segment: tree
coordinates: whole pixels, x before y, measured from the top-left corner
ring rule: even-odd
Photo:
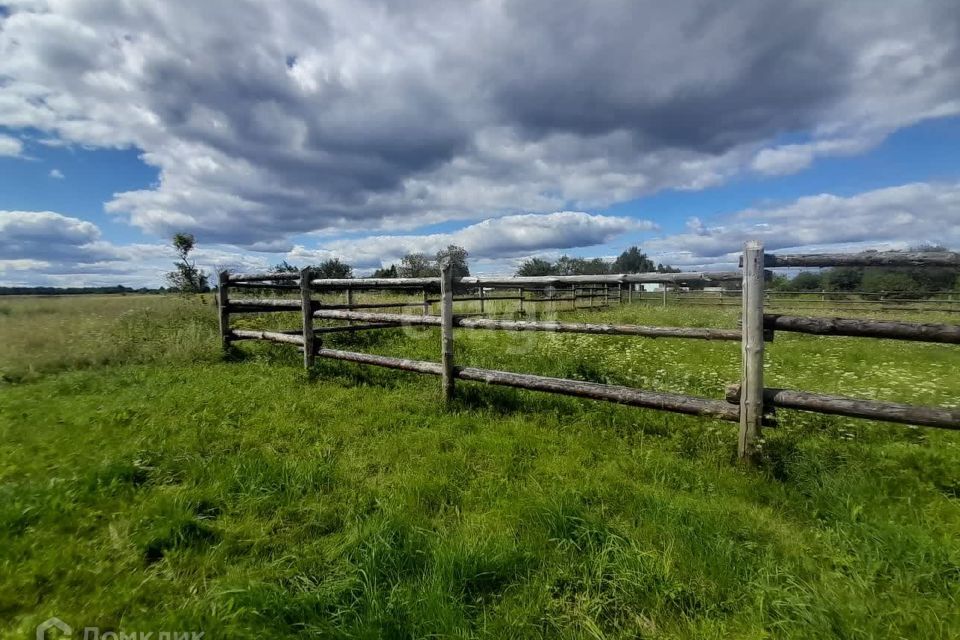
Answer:
[[[619,255],[611,267],[612,273],[638,273],[651,272],[655,270],[654,263],[650,260],[646,254],[641,252],[637,246],[633,246]]]
[[[828,270],[824,274],[822,280],[824,288],[831,291],[855,291],[860,288],[863,275],[863,269],[854,267],[839,267]]]
[[[423,253],[411,253],[406,255],[401,259],[401,263],[398,272],[399,277],[410,278],[431,277],[435,277],[439,275],[438,270],[433,262]]]
[[[895,297],[904,298],[916,298],[921,296],[920,287],[915,279],[906,273],[899,271],[883,269],[869,270],[864,274],[861,284],[863,290],[870,293],[889,294],[895,294]]]
[[[196,267],[195,262],[190,259],[189,255],[195,247],[196,243],[194,235],[185,233],[176,233],[172,239],[172,244],[179,258],[174,264],[176,270],[168,273],[165,277],[171,288],[183,293],[198,293],[208,291],[208,275]]]
[[[438,251],[435,257],[438,271],[442,259],[449,259],[452,267],[452,277],[455,278],[465,277],[470,275],[467,259],[469,254],[465,248],[451,244],[446,248]]]
[[[597,275],[608,274],[610,271],[610,264],[600,258],[587,259],[575,257],[570,257],[565,255],[560,257],[555,265],[556,273],[560,275]]]
[[[802,271],[789,281],[785,288],[790,291],[819,291],[823,286],[822,277],[819,273],[808,271]]]
[[[353,277],[353,268],[348,264],[342,261],[338,258],[333,258],[324,261],[319,264],[311,267],[317,278],[328,279],[344,279]]]
[[[299,273],[299,268],[289,263],[284,259],[281,263],[275,265],[271,268],[271,272],[278,273],[276,272],[281,272],[288,273],[286,272]]]
[[[396,264],[391,264],[387,269],[382,267],[375,270],[372,275],[373,278],[398,278],[398,270]]]
[[[543,259],[534,257],[526,260],[519,266],[516,272],[517,276],[531,277],[540,276],[556,275],[556,267],[550,262]]]
[[[669,265],[665,265],[658,263],[656,269],[657,273],[680,273],[681,269],[673,267]]]

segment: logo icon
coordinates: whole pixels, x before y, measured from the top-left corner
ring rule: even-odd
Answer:
[[[36,640],[47,640],[47,632],[52,628],[59,629],[64,637],[72,636],[72,628],[68,624],[56,617],[52,617],[37,626],[36,631]]]

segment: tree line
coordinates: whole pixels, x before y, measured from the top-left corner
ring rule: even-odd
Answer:
[[[794,292],[824,291],[843,292],[887,293],[905,297],[918,297],[927,292],[947,291],[960,289],[960,268],[950,267],[902,267],[898,268],[884,267],[836,267],[817,271],[802,271],[791,278],[784,275],[775,275],[771,283],[771,288],[781,291]],[[945,247],[937,245],[921,245],[909,249],[915,252],[948,251]]]
[[[516,271],[516,276],[538,276],[597,275],[631,273],[647,273],[651,272],[668,273],[676,273],[681,271],[668,265],[656,264],[636,246],[632,246],[619,255],[615,260],[609,261],[599,258],[586,258],[572,257],[564,255],[555,261],[551,261],[536,257],[528,259],[521,264]]]

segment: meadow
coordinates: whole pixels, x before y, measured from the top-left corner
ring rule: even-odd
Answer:
[[[241,342],[226,361],[221,354],[212,295],[0,298],[0,637],[32,637],[36,624],[55,615],[75,627],[113,631],[203,631],[206,638],[637,638],[960,638],[960,433],[781,410],[778,428],[766,430],[758,467],[737,467],[735,424],[461,382],[453,408],[441,406],[438,379],[323,360],[309,377],[293,347]],[[457,363],[721,397],[724,385],[739,378],[739,343],[459,330],[456,337]],[[960,347],[944,345],[778,334],[766,356],[767,385],[940,406],[960,403]],[[687,326],[736,327],[736,309],[638,303],[562,314],[563,319]],[[437,330],[405,328],[323,338],[328,346],[429,360],[440,357]],[[244,317],[244,327],[296,327],[295,314]],[[877,316],[955,323],[947,314],[902,314]]]

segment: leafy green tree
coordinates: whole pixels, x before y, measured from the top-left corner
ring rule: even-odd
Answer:
[[[673,267],[669,265],[665,265],[658,263],[656,269],[657,273],[680,273],[681,269]]]
[[[864,271],[860,268],[850,267],[838,267],[829,270],[824,273],[822,279],[824,289],[832,291],[855,291],[860,289]]]
[[[535,257],[526,260],[520,264],[516,271],[517,276],[531,277],[542,276],[556,275],[556,269],[554,264],[547,260]]]
[[[438,271],[443,259],[449,259],[452,267],[452,276],[455,278],[465,277],[470,275],[467,259],[469,254],[465,248],[451,244],[448,247],[437,252],[435,259]]]
[[[823,287],[822,276],[818,273],[810,271],[802,271],[789,281],[787,286],[787,290],[794,291],[820,291]]]
[[[289,263],[285,259],[280,263],[275,265],[271,268],[271,272],[278,273],[298,273],[299,269],[298,267]]]
[[[315,273],[317,278],[330,279],[341,279],[353,277],[353,268],[348,264],[342,261],[338,258],[332,258],[324,261],[319,264],[311,267]]]
[[[176,233],[172,239],[172,244],[178,256],[178,261],[174,263],[175,271],[169,272],[165,277],[171,288],[182,293],[199,293],[208,291],[208,275],[196,267],[195,262],[190,259],[190,254],[197,245],[193,234],[183,233]]]
[[[422,253],[411,253],[404,256],[398,269],[398,273],[399,277],[409,278],[432,277],[438,276],[439,272],[435,263],[428,258],[426,254]]]
[[[556,264],[556,272],[560,275],[601,275],[610,273],[610,264],[600,258],[587,259],[575,257],[570,257],[565,255],[560,257]]]
[[[879,269],[877,270],[869,270],[864,274],[861,285],[863,290],[870,293],[887,294],[892,294],[896,297],[903,298],[908,297],[912,298],[922,296],[921,289],[916,280],[908,274],[901,271]]]
[[[655,271],[655,266],[652,260],[649,259],[646,254],[641,252],[637,246],[633,246],[620,254],[611,267],[611,273],[643,273]]]
[[[372,275],[373,278],[395,278],[399,277],[397,268],[396,264],[392,264],[388,267],[384,268],[382,267],[375,270]]]

